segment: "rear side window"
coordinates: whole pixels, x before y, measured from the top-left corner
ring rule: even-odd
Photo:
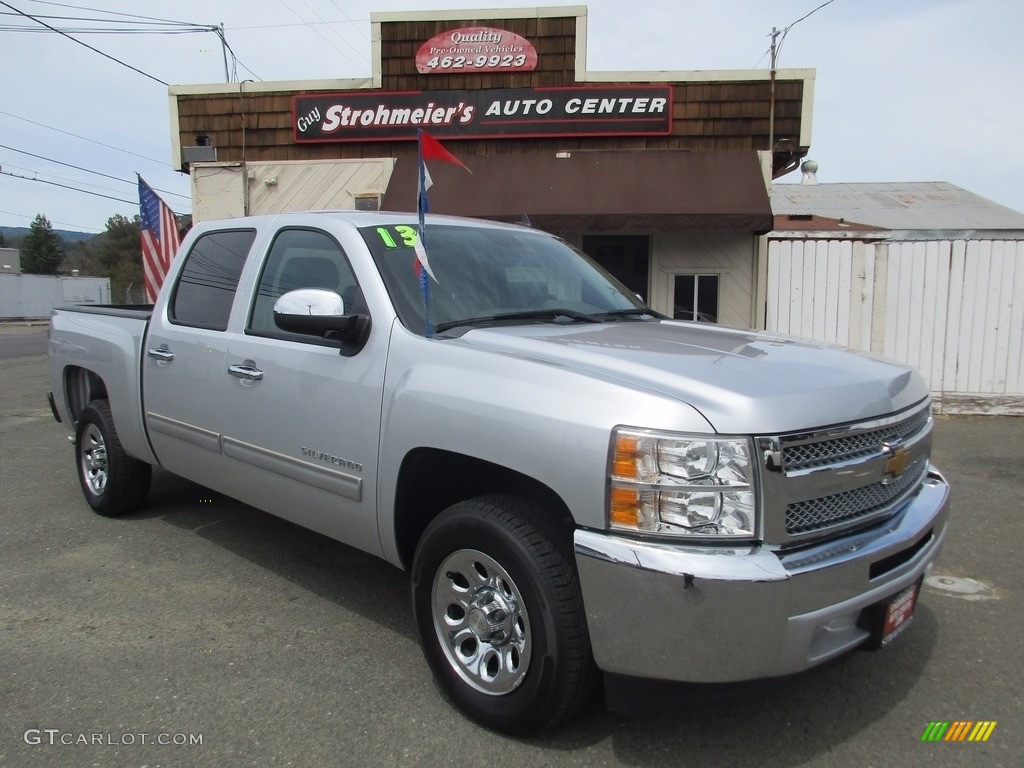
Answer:
[[[233,301],[243,266],[256,235],[255,230],[235,230],[209,233],[200,237],[189,251],[171,302],[169,313],[171,323],[220,331],[226,330]]]

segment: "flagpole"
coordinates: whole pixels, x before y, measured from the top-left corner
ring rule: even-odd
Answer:
[[[429,209],[429,202],[427,192],[432,183],[425,161],[427,159],[441,160],[458,165],[470,173],[469,169],[428,133],[421,128],[417,128],[418,191],[417,198],[418,230],[416,247],[417,265],[424,305],[426,328],[426,335],[429,339],[433,334],[430,318],[430,294],[429,279],[437,280],[430,267],[425,238],[425,216]]]
[[[420,247],[426,254],[425,229],[425,215],[429,206],[426,194],[426,169],[423,154],[423,130],[418,127],[417,132],[418,182],[417,207],[418,221],[418,236]],[[425,327],[425,336],[430,339],[434,333],[430,319],[430,297],[429,274],[425,264],[418,262],[418,269],[422,299],[424,305]]]

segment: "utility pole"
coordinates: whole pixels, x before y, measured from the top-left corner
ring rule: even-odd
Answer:
[[[783,29],[780,30],[773,26],[771,36],[770,102],[769,113],[769,142],[768,149],[772,157],[772,166],[774,171],[775,132],[774,127],[775,101],[775,91],[777,64],[778,55],[781,45],[789,31],[797,24],[803,21],[820,10],[836,1],[834,0],[825,0],[821,4]]]
[[[770,83],[769,128],[768,148],[770,155],[772,166],[772,174],[774,171],[774,143],[775,87],[776,81],[777,59],[777,40],[781,32],[774,26],[771,33],[770,66]]]
[[[213,29],[220,39],[222,44],[222,51],[225,75],[225,82],[230,83],[231,82],[228,64],[227,49],[224,24],[222,23]]]

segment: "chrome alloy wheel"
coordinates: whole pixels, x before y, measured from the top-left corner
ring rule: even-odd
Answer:
[[[96,425],[89,423],[81,436],[82,444],[80,450],[82,475],[92,494],[100,497],[106,489],[109,477],[107,451],[106,443],[102,433]]]
[[[504,568],[490,556],[475,550],[458,550],[447,557],[435,573],[432,596],[433,624],[442,649],[453,670],[468,684],[482,693],[495,696],[509,693],[522,683],[528,670],[531,650],[529,620],[521,594]]]

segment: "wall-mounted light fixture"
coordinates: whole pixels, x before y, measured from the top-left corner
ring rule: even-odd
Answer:
[[[217,158],[217,149],[212,144],[210,138],[207,134],[197,134],[195,137],[195,146],[187,147],[182,147],[182,160],[185,164],[189,164],[199,162],[216,162]]]

